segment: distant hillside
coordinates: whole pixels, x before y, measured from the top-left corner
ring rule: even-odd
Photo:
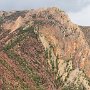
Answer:
[[[89,38],[89,34],[88,30],[84,26],[83,29],[77,25],[72,23],[69,18],[65,13],[65,12],[57,8],[46,8],[48,9],[43,9],[20,11],[7,12],[3,11],[0,12],[0,90],[90,90],[90,49],[89,44],[90,46]],[[86,31],[84,31],[84,28],[85,28]]]
[[[90,26],[80,26],[81,29],[84,33],[87,41],[90,46]]]

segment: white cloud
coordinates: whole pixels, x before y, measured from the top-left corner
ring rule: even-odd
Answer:
[[[88,6],[79,12],[69,12],[68,14],[72,21],[73,22],[77,24],[86,26],[90,26],[90,6]]]
[[[73,12],[78,11],[79,11],[85,7],[89,5],[90,5],[90,0],[57,0],[59,2],[56,2],[56,5],[60,5],[64,10]],[[56,0],[55,0],[55,1],[56,1]]]
[[[61,8],[67,11],[73,11],[71,12],[75,11],[73,12],[77,11],[81,11],[80,10],[88,5],[90,5],[90,0],[0,0],[0,9],[3,10],[10,10],[15,9],[13,10],[18,9],[16,10],[20,9],[18,10],[22,9],[26,9],[35,8],[47,7],[56,6]]]
[[[27,9],[36,8],[40,8],[45,7],[54,6],[53,0],[0,0],[0,10],[18,10]]]
[[[90,25],[90,20],[89,22],[90,18],[90,12],[89,14],[90,10],[90,0],[0,0],[0,10],[19,10],[28,9],[35,8],[50,7],[55,7],[53,6],[59,7],[59,8],[64,10],[68,12],[70,17],[72,20],[74,22],[81,25]]]

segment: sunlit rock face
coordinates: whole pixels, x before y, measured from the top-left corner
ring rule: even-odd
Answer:
[[[90,74],[90,49],[89,44],[86,38],[86,34],[82,32],[82,28],[77,25],[72,23],[69,18],[65,13],[65,12],[57,8],[53,7],[54,8],[41,9],[25,11],[2,12],[0,12],[0,73],[0,88],[1,90],[4,88],[7,90],[8,87],[9,89],[10,90],[15,90],[13,89],[20,90],[77,90],[90,90],[90,80],[89,82]]]

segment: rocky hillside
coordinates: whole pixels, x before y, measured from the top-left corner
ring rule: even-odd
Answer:
[[[84,34],[79,26],[72,23],[69,18],[65,13],[65,12],[57,8],[49,8],[47,9],[42,9],[26,11],[17,11],[9,12],[1,11],[0,14],[0,90],[90,90],[90,50],[89,45],[86,38]]]
[[[80,27],[84,34],[87,41],[90,47],[90,27],[88,26],[80,26]]]

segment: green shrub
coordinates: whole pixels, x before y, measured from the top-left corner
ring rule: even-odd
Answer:
[[[0,25],[3,21],[3,17],[0,16]]]

